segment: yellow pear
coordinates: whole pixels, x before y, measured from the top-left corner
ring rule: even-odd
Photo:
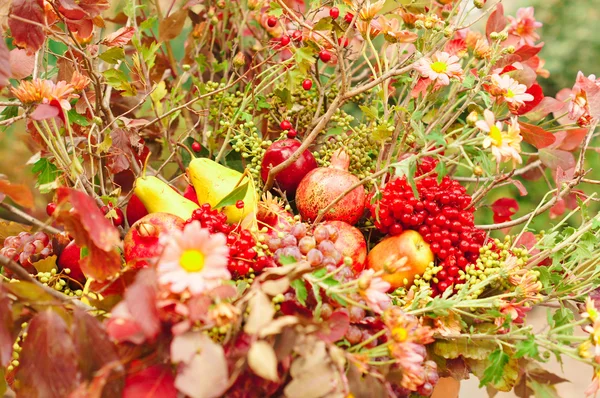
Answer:
[[[234,205],[226,206],[223,211],[227,216],[229,223],[236,223],[255,210],[257,202],[257,197],[253,180],[248,177],[244,177],[243,181],[240,181],[243,175],[237,171],[226,167],[216,162],[206,158],[196,158],[191,161],[187,170],[188,175],[195,189],[199,204],[209,203],[213,207],[234,190],[239,181],[239,186],[248,183],[248,188],[244,200],[244,207],[240,210]]]
[[[181,195],[167,184],[156,177],[152,176],[136,178],[134,192],[139,198],[147,209],[149,213],[163,212],[178,216],[184,220],[190,219],[194,210],[199,208],[197,204],[189,200]]]

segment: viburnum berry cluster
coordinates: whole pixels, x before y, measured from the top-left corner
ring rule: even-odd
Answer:
[[[475,262],[479,256],[480,250],[486,239],[486,234],[474,226],[474,208],[470,207],[471,197],[460,183],[446,176],[438,182],[438,175],[434,171],[437,162],[427,159],[418,168],[417,177],[422,177],[414,183],[419,196],[415,196],[411,186],[405,177],[393,179],[381,189],[381,199],[369,202],[368,206],[376,228],[383,233],[397,235],[408,229],[418,231],[430,247],[442,269],[437,274],[437,283],[434,287],[434,293],[442,292],[458,282],[459,272]]]
[[[255,273],[261,272],[264,268],[275,265],[270,257],[259,255],[257,248],[257,241],[249,230],[233,225],[227,223],[227,217],[224,212],[216,209],[212,209],[211,204],[205,203],[193,212],[191,218],[185,222],[188,224],[194,221],[199,221],[202,227],[207,229],[212,233],[222,233],[227,235],[227,245],[229,248],[229,261],[228,268],[232,275],[239,277],[244,277],[252,271]],[[243,206],[243,201],[238,201],[236,207]]]

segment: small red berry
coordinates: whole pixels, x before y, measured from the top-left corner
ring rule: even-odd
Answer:
[[[271,28],[275,27],[278,21],[276,17],[272,16],[269,16],[267,20],[267,25]]]
[[[307,91],[311,89],[313,84],[311,79],[305,79],[302,83],[302,87]]]
[[[345,14],[344,19],[347,23],[351,23],[354,18],[354,16],[353,14],[348,12],[348,13]]]
[[[329,12],[331,18],[335,19],[339,17],[340,12],[338,8],[336,7],[332,7]]]
[[[105,215],[110,211],[110,207],[107,205],[103,205],[101,208],[101,210]]]
[[[283,120],[280,124],[280,128],[283,130],[288,130],[292,129],[292,125],[290,121],[286,120]]]
[[[124,219],[124,215],[121,209],[117,208],[115,210],[116,215],[112,220],[114,226],[118,227],[123,225]]]
[[[297,30],[292,33],[292,39],[295,41],[300,41],[302,38],[302,32],[299,30]]]
[[[280,43],[282,47],[283,47],[287,46],[290,42],[291,41],[290,36],[286,35],[283,35],[280,39]]]
[[[57,204],[53,202],[49,202],[46,208],[46,213],[49,215],[47,216],[52,216],[54,213],[57,207]]]
[[[338,45],[344,47],[348,47],[349,43],[349,39],[347,37],[345,38],[340,37],[339,39],[338,37]]]
[[[297,133],[295,129],[289,129],[287,135],[288,138],[291,139],[292,139],[297,137]]]
[[[240,209],[244,208],[244,201],[242,200],[238,200],[236,203],[236,208]]]
[[[331,57],[331,53],[328,50],[324,49],[319,52],[319,57],[322,62],[326,63],[330,61],[332,56]]]
[[[196,141],[194,141],[191,146],[192,150],[195,152],[200,152],[202,147],[201,148],[201,144]]]

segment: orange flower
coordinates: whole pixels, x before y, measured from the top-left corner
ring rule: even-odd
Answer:
[[[71,79],[71,84],[76,92],[80,92],[84,90],[89,84],[91,81],[88,77],[82,74],[77,71],[75,71]]]

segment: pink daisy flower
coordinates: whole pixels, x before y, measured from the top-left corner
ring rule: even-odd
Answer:
[[[165,248],[159,260],[157,268],[159,282],[169,286],[170,291],[174,293],[181,293],[187,289],[191,294],[199,294],[221,285],[222,281],[231,279],[231,275],[227,268],[228,263],[229,249],[226,244],[227,240],[225,235],[220,233],[212,234],[206,229],[201,228],[200,223],[195,221],[186,226],[183,232],[176,231],[168,235],[160,236]]]
[[[391,304],[391,300],[387,293],[391,286],[390,284],[379,277],[373,277],[375,270],[369,269],[362,272],[358,281],[370,281],[367,287],[360,290],[360,293],[366,301],[368,306],[376,313],[382,313]]]
[[[535,20],[533,7],[519,8],[515,17],[508,16],[510,22],[509,33],[520,38],[519,44],[524,45],[522,44],[534,45],[536,41],[540,39],[540,36],[536,33],[536,29],[542,27],[543,24]]]
[[[506,102],[515,106],[520,106],[527,102],[531,101],[534,99],[533,95],[526,93],[527,89],[527,86],[518,82],[506,74],[501,75],[497,74],[493,74],[491,77],[492,85],[492,93],[498,97],[502,97]]]
[[[455,77],[462,80],[463,72],[459,58],[446,52],[437,51],[431,58],[422,58],[415,64],[415,68],[423,77],[436,82],[436,85],[445,86],[450,84],[450,78]]]

